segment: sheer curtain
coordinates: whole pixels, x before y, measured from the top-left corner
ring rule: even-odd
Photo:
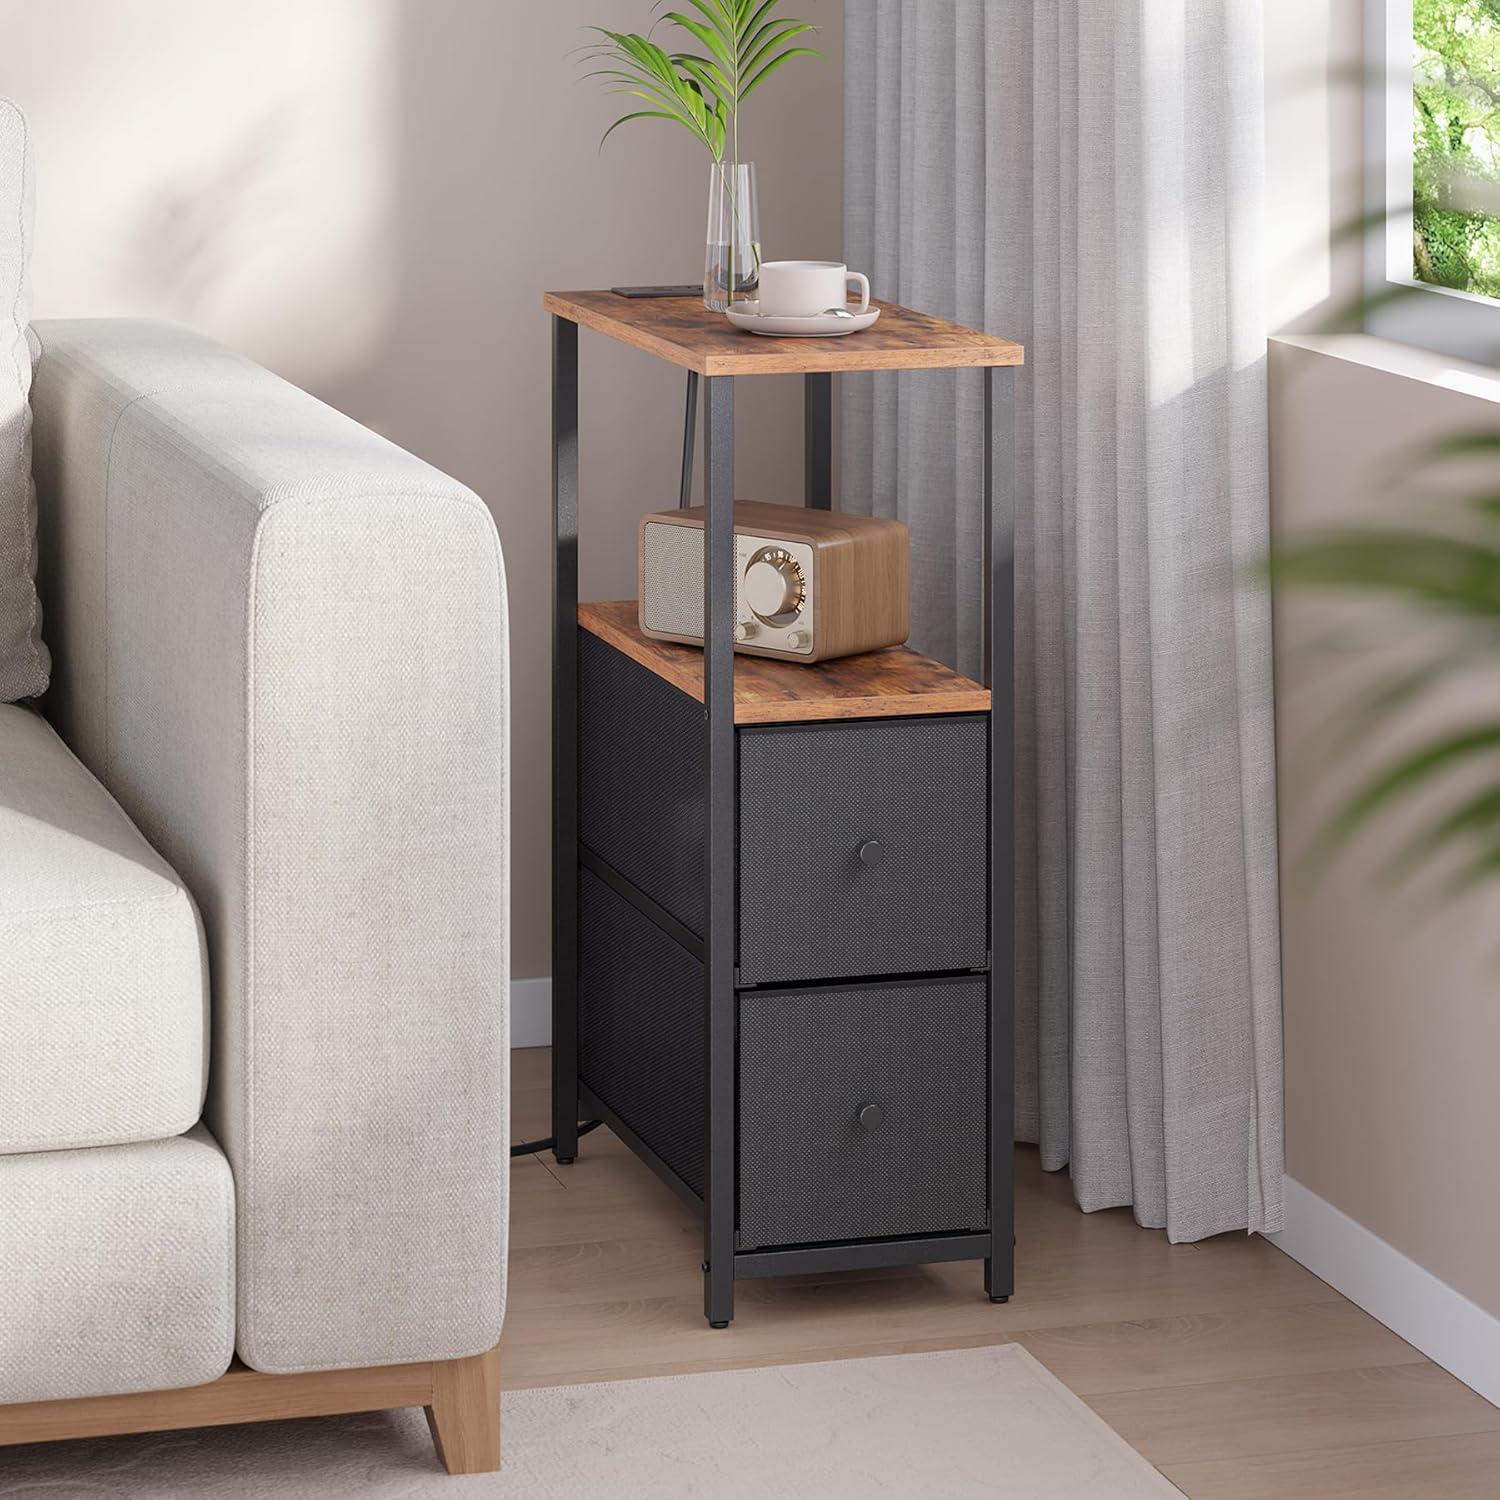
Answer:
[[[1019,507],[1017,520],[1018,1138],[1038,1142],[1046,1168],[1068,1165],[1081,1208],[1132,1204],[1137,1219],[1181,1242],[1232,1229],[1281,1227],[1282,1130],[1279,965],[1269,606],[1243,571],[1263,551],[1268,535],[1261,246],[1261,7],[1257,0],[846,0],[846,257],[885,297],[1023,340],[1029,361],[1018,388]],[[914,645],[973,670],[978,660],[980,389],[973,375],[920,374],[845,379],[843,504],[905,519],[913,533]]]

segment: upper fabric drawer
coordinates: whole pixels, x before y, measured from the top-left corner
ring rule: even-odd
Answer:
[[[778,727],[740,732],[740,980],[745,985],[985,968],[987,960],[987,727],[982,714]]]

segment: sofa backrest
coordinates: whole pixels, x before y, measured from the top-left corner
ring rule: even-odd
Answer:
[[[0,704],[38,696],[48,687],[49,659],[40,634],[40,610],[35,585],[36,555],[36,504],[31,480],[29,395],[32,365],[27,333],[30,312],[29,281],[32,196],[32,162],[27,122],[16,104],[0,97]]]

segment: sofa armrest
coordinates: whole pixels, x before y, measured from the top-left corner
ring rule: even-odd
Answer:
[[[249,1366],[274,1372],[466,1357],[495,1345],[503,1316],[508,1137],[507,652],[505,586],[496,528],[472,492],[266,371],[198,336],[159,323],[108,321],[40,322],[33,404],[44,601],[55,666],[50,712],[66,738],[182,876],[200,905],[209,942],[214,1034],[207,1117],[232,1163],[238,1195],[238,1352]]]

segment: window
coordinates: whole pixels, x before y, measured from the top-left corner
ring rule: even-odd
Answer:
[[[1372,180],[1366,323],[1370,331],[1460,357],[1500,363],[1500,0],[1369,0],[1367,24],[1373,63],[1367,138]]]

